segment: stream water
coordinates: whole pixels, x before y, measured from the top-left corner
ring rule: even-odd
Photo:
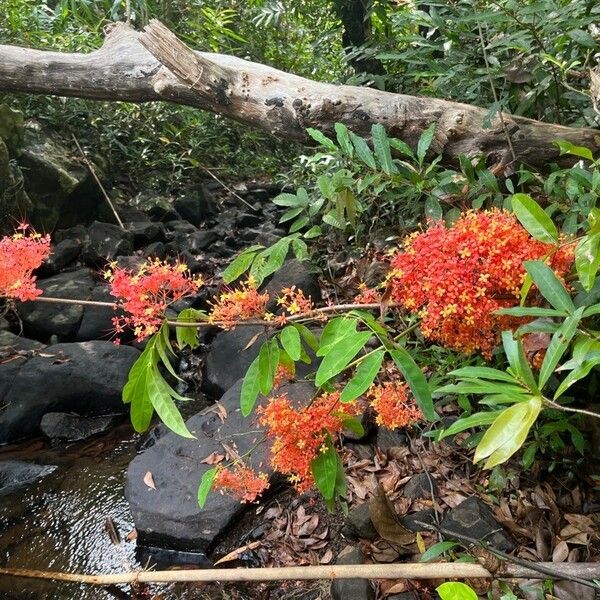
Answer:
[[[90,573],[115,573],[143,567],[140,561],[148,560],[137,556],[135,541],[126,542],[125,537],[134,527],[123,490],[127,466],[136,453],[136,438],[129,423],[125,422],[103,437],[65,447],[52,448],[43,439],[0,449],[0,459],[32,460],[38,463],[56,465],[56,470],[33,484],[0,497],[0,564],[8,567]],[[150,589],[137,596],[126,587],[110,589],[66,583],[0,576],[0,600],[99,600],[119,598],[150,598],[155,595]],[[192,595],[185,587],[167,590],[163,587],[159,596],[162,600],[200,598],[197,591]],[[112,544],[105,530],[106,517],[112,518],[123,539],[120,549]]]

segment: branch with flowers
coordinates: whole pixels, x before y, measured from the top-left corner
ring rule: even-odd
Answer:
[[[391,257],[388,277],[375,289],[364,290],[350,303],[318,307],[295,287],[280,291],[277,314],[266,311],[270,298],[252,278],[225,289],[211,302],[209,311],[185,309],[172,321],[165,314],[173,303],[196,294],[204,282],[181,264],[149,260],[135,272],[110,264],[104,273],[116,302],[106,304],[121,312],[113,320],[117,335],[129,330],[147,345],[130,372],[122,394],[136,431],[146,431],[155,412],[166,425],[181,436],[192,437],[175,403],[183,399],[162,374],[161,364],[174,379],[179,377],[171,362],[177,348],[198,346],[197,328],[214,326],[227,330],[246,325],[263,325],[271,334],[244,376],[240,400],[243,415],[255,413],[270,448],[271,467],[285,475],[300,493],[316,484],[330,509],[345,495],[344,472],[339,450],[344,430],[364,431],[358,416],[366,411],[374,413],[377,424],[388,428],[409,427],[438,419],[433,400],[436,396],[481,396],[486,409],[462,418],[435,433],[437,439],[478,427],[488,427],[475,451],[475,462],[484,461],[486,469],[506,461],[523,446],[542,409],[599,417],[595,412],[570,406],[563,394],[600,364],[600,335],[593,322],[600,311],[592,293],[572,299],[575,292],[592,290],[600,263],[600,209],[590,211],[585,232],[577,238],[562,237],[545,211],[529,195],[512,195],[512,212],[496,209],[466,212],[451,225],[431,221],[425,229],[409,235]],[[23,225],[16,234],[0,240],[0,295],[22,301],[67,302],[59,298],[44,298],[36,287],[34,271],[50,252],[49,237],[36,234]],[[211,489],[234,494],[244,502],[254,502],[269,486],[268,475],[251,470],[244,457],[236,457],[229,466],[214,466],[204,474],[197,494],[202,506]],[[429,380],[413,358],[420,340],[409,341],[418,331],[425,340],[467,355],[480,354],[488,364],[459,368],[448,375],[457,380],[432,392]],[[305,406],[295,406],[278,388],[285,381],[294,379],[299,362],[313,365],[314,395]],[[549,344],[534,356],[528,356],[523,343],[533,333],[546,333]],[[504,370],[488,366],[500,356],[500,344],[509,366]],[[259,396],[267,397],[256,409]],[[228,270],[232,280],[237,268]]]

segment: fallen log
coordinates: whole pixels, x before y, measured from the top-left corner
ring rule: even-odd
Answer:
[[[87,54],[55,52],[0,45],[0,91],[77,97],[89,99],[137,102],[168,101],[209,111],[258,127],[290,140],[307,141],[306,128],[312,127],[331,132],[335,122],[342,122],[358,134],[368,138],[372,123],[382,123],[390,134],[415,147],[420,136],[431,123],[437,123],[432,152],[441,153],[447,163],[456,164],[459,155],[485,155],[491,164],[504,164],[514,161],[506,138],[509,134],[517,161],[543,170],[550,161],[573,162],[573,158],[561,157],[553,142],[560,139],[589,148],[594,154],[600,153],[600,131],[592,128],[572,128],[505,114],[492,119],[490,128],[485,126],[489,111],[480,107],[439,99],[396,94],[368,88],[321,83],[228,55],[194,52],[195,62],[181,55],[183,44],[165,46],[165,28],[153,21],[142,35],[121,22],[111,25],[102,48]],[[184,57],[187,74],[175,74],[160,61],[173,65]]]

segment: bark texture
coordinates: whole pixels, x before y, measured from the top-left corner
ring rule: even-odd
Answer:
[[[459,155],[487,155],[491,164],[512,162],[504,129],[498,118],[493,119],[490,127],[485,126],[487,109],[445,100],[390,93],[367,88],[335,85],[313,81],[231,56],[190,51],[172,35],[172,47],[165,47],[164,31],[157,35],[160,24],[154,22],[141,35],[122,23],[112,25],[102,48],[88,54],[61,53],[0,45],[0,91],[71,96],[91,99],[142,102],[162,100],[197,107],[261,128],[288,139],[307,141],[305,128],[312,127],[331,132],[335,122],[342,122],[358,134],[368,137],[372,123],[382,123],[391,135],[402,139],[414,148],[423,131],[433,122],[437,124],[435,138],[430,151],[442,154],[447,163],[456,163]],[[596,129],[566,127],[507,115],[503,115],[518,161],[542,169],[551,161],[558,160],[558,151],[552,141],[563,139],[589,148],[595,154],[600,153],[600,131]],[[184,70],[175,74],[172,70],[178,63]],[[561,161],[566,165],[571,159],[562,157]]]

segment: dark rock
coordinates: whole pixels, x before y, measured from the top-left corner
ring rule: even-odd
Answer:
[[[386,600],[420,600],[416,593],[412,591],[408,591],[410,592],[404,592],[387,596]]]
[[[100,201],[100,192],[88,168],[80,159],[77,153],[65,145],[58,135],[44,129],[38,124],[29,121],[26,128],[23,144],[17,161],[24,175],[25,190],[35,205],[30,219],[38,231],[50,231],[58,227],[68,227],[80,223],[87,223],[95,219]],[[104,178],[102,169],[96,163],[94,169],[100,178]]]
[[[483,501],[476,497],[469,497],[457,506],[449,510],[440,525],[442,529],[464,535],[486,543],[504,552],[511,552],[516,546],[514,542],[495,519],[491,510]],[[447,537],[451,537],[451,533],[446,533]]]
[[[391,430],[387,428],[379,428],[378,430],[375,444],[382,452],[387,453],[391,448],[398,447],[405,447],[408,442],[407,436],[399,430]]]
[[[402,492],[405,497],[411,499],[427,498],[431,499],[432,491],[435,496],[437,489],[437,484],[433,478],[426,473],[421,473],[412,476],[410,480],[405,485]]]
[[[166,245],[161,242],[155,242],[150,244],[143,249],[143,256],[146,258],[155,258],[161,260],[165,260],[167,253]]]
[[[127,410],[121,399],[122,388],[125,384],[130,369],[140,352],[128,346],[116,346],[110,342],[91,341],[78,343],[57,344],[46,349],[43,353],[23,361],[18,371],[0,399],[0,444],[11,442],[39,434],[39,428],[43,415],[49,412],[75,412],[81,415],[94,415],[122,413]],[[0,381],[4,376],[4,365],[0,365]]]
[[[216,213],[216,206],[212,194],[207,190],[205,186],[201,185],[186,193],[186,195],[176,199],[173,203],[174,209],[185,219],[198,226],[209,217]]]
[[[201,552],[189,552],[142,546],[136,545],[136,560],[142,565],[152,564],[154,569],[165,570],[176,568],[210,568],[214,564]]]
[[[122,229],[117,225],[95,221],[88,229],[86,238],[82,254],[84,261],[89,265],[95,267],[101,267],[108,261],[112,260],[119,256],[128,255],[132,254],[134,247],[134,233]]]
[[[54,235],[54,239],[57,244],[63,241],[68,239],[77,241],[81,244],[83,244],[87,237],[87,228],[82,225],[78,225],[65,229],[60,229],[56,231]]]
[[[52,246],[51,253],[47,260],[40,266],[40,274],[44,276],[57,274],[63,269],[74,261],[79,255],[82,248],[82,244],[78,239],[68,238]]]
[[[41,431],[52,440],[71,442],[83,440],[106,432],[116,423],[117,419],[113,416],[85,417],[67,413],[51,412],[43,415],[40,425]]]
[[[243,455],[263,436],[262,430],[252,424],[251,420],[242,417],[239,406],[241,379],[224,395],[220,402],[228,413],[223,423],[215,411],[209,408],[188,419],[187,424],[190,431],[196,435],[198,439],[186,439],[171,432],[159,438],[156,443],[134,459],[129,466],[125,491],[138,534],[138,544],[188,551],[206,552],[244,510],[244,505],[235,499],[215,493],[211,493],[204,508],[200,509],[197,502],[198,486],[202,476],[211,466],[200,462],[213,452],[223,452],[223,444],[235,444],[239,454]],[[291,399],[308,399],[314,390],[312,384],[300,383],[284,387]],[[260,445],[252,454],[248,461],[256,468],[269,472],[265,445]],[[149,488],[143,480],[148,470],[152,473],[156,489]]]
[[[241,213],[235,220],[237,227],[241,228],[245,228],[252,227],[259,224],[263,221],[263,217],[259,214]]]
[[[401,518],[401,522],[408,530],[415,532],[425,531],[428,529],[418,523],[424,523],[428,525],[436,525],[435,514],[435,509],[424,509],[407,515]]]
[[[5,460],[0,462],[0,496],[10,493],[21,487],[28,485],[46,476],[54,471],[57,467],[53,465],[43,465],[21,460]]]
[[[375,593],[369,581],[365,579],[337,579],[332,582],[331,589],[331,593],[334,600],[371,600],[375,598]],[[335,564],[350,565],[357,565],[364,564],[364,557],[362,552],[359,547],[346,546],[340,553]]]
[[[277,305],[275,300],[280,294],[282,289],[294,286],[299,290],[303,291],[305,296],[312,299],[316,303],[321,300],[321,292],[317,276],[314,271],[314,269],[308,261],[300,261],[293,259],[285,262],[281,269],[275,273],[264,287],[264,291],[268,292],[270,297],[273,299],[269,304],[268,309],[274,311]]]
[[[164,242],[166,238],[165,228],[163,224],[159,222],[141,221],[125,223],[126,229],[133,234],[134,240],[134,249],[139,249],[153,242]]]
[[[255,243],[268,247],[273,245],[285,236],[287,232],[283,232],[280,230],[274,230],[270,231],[262,231],[256,238]]]
[[[135,272],[147,261],[143,256],[137,255],[120,256],[114,261],[119,268]]]
[[[19,336],[3,329],[0,333],[0,354],[4,355],[5,352],[13,353],[18,352],[29,352],[41,349],[45,346],[38,341]]]
[[[44,345],[37,341],[18,336],[8,331],[0,331],[0,412],[3,407],[2,399],[11,387],[13,382],[27,358],[33,355],[35,351],[44,347]]]
[[[24,330],[27,335],[44,341],[53,335],[58,336],[59,340],[69,340],[74,338],[84,314],[84,308],[80,305],[55,304],[40,302],[27,302],[18,304],[18,313],[23,322]],[[64,272],[38,282],[38,288],[42,290],[44,296],[83,300],[89,299],[95,284],[88,269],[82,269],[72,272]]]
[[[241,326],[229,331],[224,331],[216,335],[210,351],[206,357],[205,366],[204,389],[210,395],[219,397],[235,383],[238,379],[243,378],[252,361],[258,356],[261,345],[268,339],[263,326]],[[253,339],[255,341],[248,347]]]
[[[120,311],[115,311],[112,307],[98,306],[85,306],[82,319],[81,320],[76,335],[76,341],[87,341],[100,339],[105,340],[111,339],[114,335],[115,329],[112,320],[115,316],[122,314]],[[89,299],[94,301],[107,302],[113,302],[117,299],[110,294],[108,286],[102,285],[95,286],[90,294]]]
[[[374,527],[369,514],[368,501],[352,508],[346,517],[344,529],[342,532],[345,536],[354,539],[360,539],[373,540],[378,534]]]
[[[187,221],[181,220],[175,220],[171,221],[165,222],[165,226],[168,231],[173,233],[173,236],[168,236],[171,238],[174,236],[185,234],[192,234],[200,230],[197,227],[191,223]]]
[[[23,113],[10,107],[6,104],[0,104],[0,137],[5,143],[8,149],[12,155],[16,154],[22,143],[24,138],[24,120]]]
[[[196,230],[195,232],[189,233],[177,233],[172,241],[167,245],[174,249],[176,253],[188,252],[192,254],[197,254],[211,246],[218,238],[218,234],[214,230],[200,231]]]
[[[140,209],[126,204],[118,206],[117,211],[122,222],[127,223],[133,223],[150,222],[150,218],[147,213]]]

